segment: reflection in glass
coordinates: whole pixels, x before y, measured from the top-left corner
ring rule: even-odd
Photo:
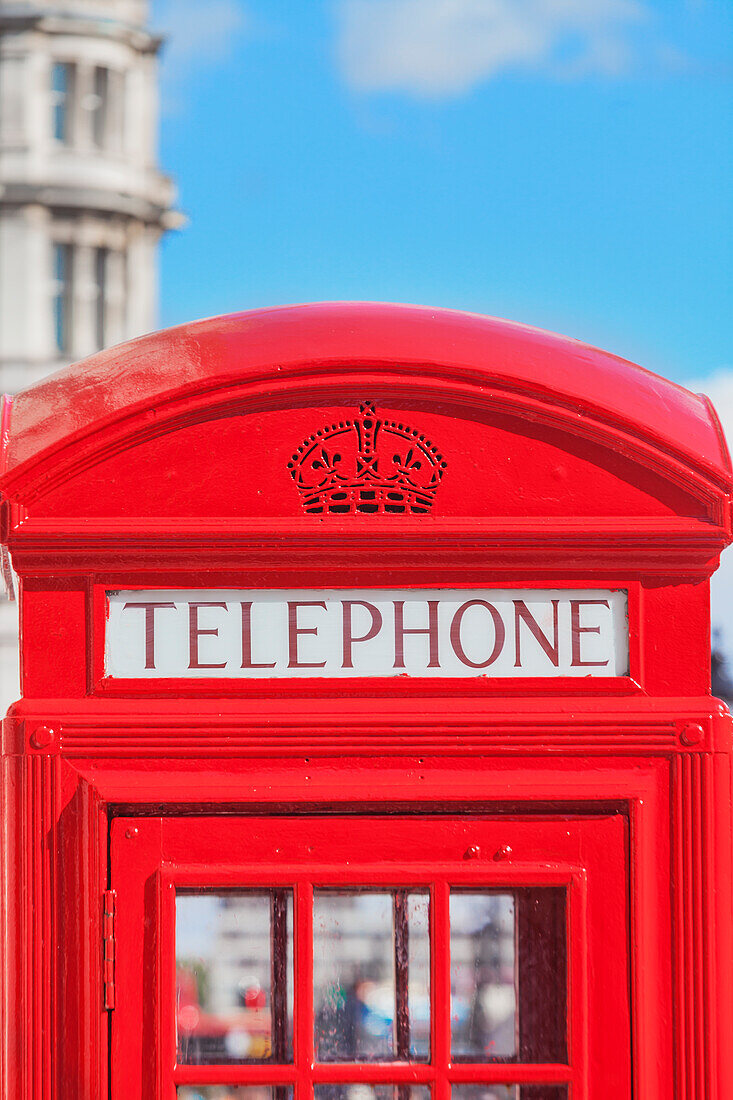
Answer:
[[[291,1086],[245,1086],[210,1085],[206,1086],[178,1086],[176,1094],[178,1100],[293,1100],[293,1090]]]
[[[268,892],[179,894],[176,899],[177,1016],[179,1061],[185,1064],[216,1064],[292,1060],[293,969],[292,892],[287,890],[272,890]],[[274,1100],[286,1100],[279,1092]]]
[[[429,1056],[430,1007],[429,1002],[429,977],[430,965],[428,893],[388,892],[342,892],[316,891],[314,901],[314,1035],[317,1059],[324,1062],[343,1061],[426,1060]]]
[[[563,1085],[496,1085],[468,1085],[452,1085],[452,1100],[567,1100],[567,1087]]]
[[[405,1084],[399,1085],[373,1085],[358,1083],[349,1083],[336,1085],[325,1085],[321,1084],[314,1087],[314,1100],[430,1100],[430,1086]]]
[[[451,1006],[452,1056],[459,1061],[521,1060],[525,1062],[567,1062],[567,994],[566,899],[564,888],[522,887],[509,894],[452,891],[450,901],[452,1002]]]
[[[507,894],[450,892],[451,1009],[452,1051],[453,1057],[481,1061],[513,1057],[517,1052],[517,1033],[515,979],[515,897]]]

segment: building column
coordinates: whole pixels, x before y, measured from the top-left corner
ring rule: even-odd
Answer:
[[[27,373],[37,364],[47,373],[49,363],[57,357],[54,345],[51,303],[53,289],[51,241],[49,237],[49,214],[43,207],[33,205],[22,208],[0,211],[0,388],[11,393],[23,388],[33,380]]]
[[[157,250],[160,234],[156,228],[134,225],[130,228],[127,258],[127,303],[126,338],[131,338],[151,331],[156,327],[158,311],[158,261]]]
[[[106,345],[110,346],[124,341],[127,334],[126,326],[127,270],[127,251],[115,248],[108,252],[107,273],[106,318]]]

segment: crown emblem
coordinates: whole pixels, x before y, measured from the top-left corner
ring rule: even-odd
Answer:
[[[319,430],[305,440],[287,464],[299,492],[304,511],[308,514],[388,513],[399,514],[424,514],[429,512],[447,464],[437,450],[424,435],[403,423],[378,417],[373,402],[362,402],[358,415]]]

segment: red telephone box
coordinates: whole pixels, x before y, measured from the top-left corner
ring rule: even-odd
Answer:
[[[479,316],[394,306],[332,305],[273,309],[192,324],[106,351],[6,401],[3,424],[2,535],[17,573],[21,615],[23,696],[3,722],[3,1098],[224,1100],[725,1100],[733,1095],[731,716],[709,693],[709,580],[731,535],[731,463],[710,403],[623,360],[560,337]]]

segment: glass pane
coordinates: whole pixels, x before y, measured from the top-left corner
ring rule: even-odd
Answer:
[[[429,1056],[430,1011],[429,996],[430,947],[429,942],[429,895],[398,890],[393,892],[342,892],[316,891],[314,902],[314,1033],[317,1059],[324,1061],[426,1060]]]
[[[54,282],[53,313],[54,337],[57,350],[63,353],[69,352],[71,340],[72,278],[72,246],[66,243],[54,243],[53,250]]]
[[[430,1100],[430,1087],[425,1085],[375,1085],[348,1083],[349,1084],[325,1085],[321,1084],[314,1087],[314,1100]]]
[[[430,1057],[430,953],[429,894],[410,893],[406,895],[408,923],[407,927],[409,947],[408,960],[409,1021],[408,1042],[408,1052],[405,1056],[415,1060],[428,1061]],[[415,1100],[429,1100],[429,1097],[417,1096],[420,1090],[416,1088]],[[399,1037],[399,1016],[398,1012],[398,1041]]]
[[[176,1093],[177,1100],[293,1100],[293,1091],[292,1086],[237,1086],[216,1085],[212,1086],[178,1086]]]
[[[266,892],[178,895],[176,901],[177,1014],[179,1059],[183,1064],[209,1064],[275,1061],[292,1061],[293,969],[292,892],[284,889]]]
[[[566,1085],[485,1085],[452,1085],[452,1100],[567,1100],[568,1094]]]
[[[517,978],[519,994],[519,1052],[523,1062],[567,1062],[567,1001],[566,894],[564,888],[525,888],[516,891],[518,956],[517,963]],[[554,1100],[555,1093],[548,1093],[550,1100]],[[537,1094],[541,1100],[545,1094]]]
[[[106,340],[106,334],[107,275],[109,263],[109,250],[105,248],[96,248],[95,253],[95,316],[96,344],[98,351],[105,347]]]
[[[71,138],[71,119],[75,69],[71,63],[60,62],[53,64],[51,72],[51,101],[53,114],[52,119],[53,136],[57,141],[68,144]]]
[[[532,1062],[567,1061],[566,926],[565,891],[561,888],[521,888],[511,894],[452,892],[450,902],[452,1003],[451,1007],[452,1055],[458,1061],[522,1060]]]
[[[93,83],[94,91],[91,103],[92,107],[92,132],[94,144],[100,148],[104,146],[106,137],[108,105],[109,69],[102,67],[95,67],[94,72]]]
[[[454,1057],[482,1061],[516,1056],[517,1050],[515,979],[515,907],[513,895],[490,893],[452,893],[450,899],[451,1007],[452,1053]]]

